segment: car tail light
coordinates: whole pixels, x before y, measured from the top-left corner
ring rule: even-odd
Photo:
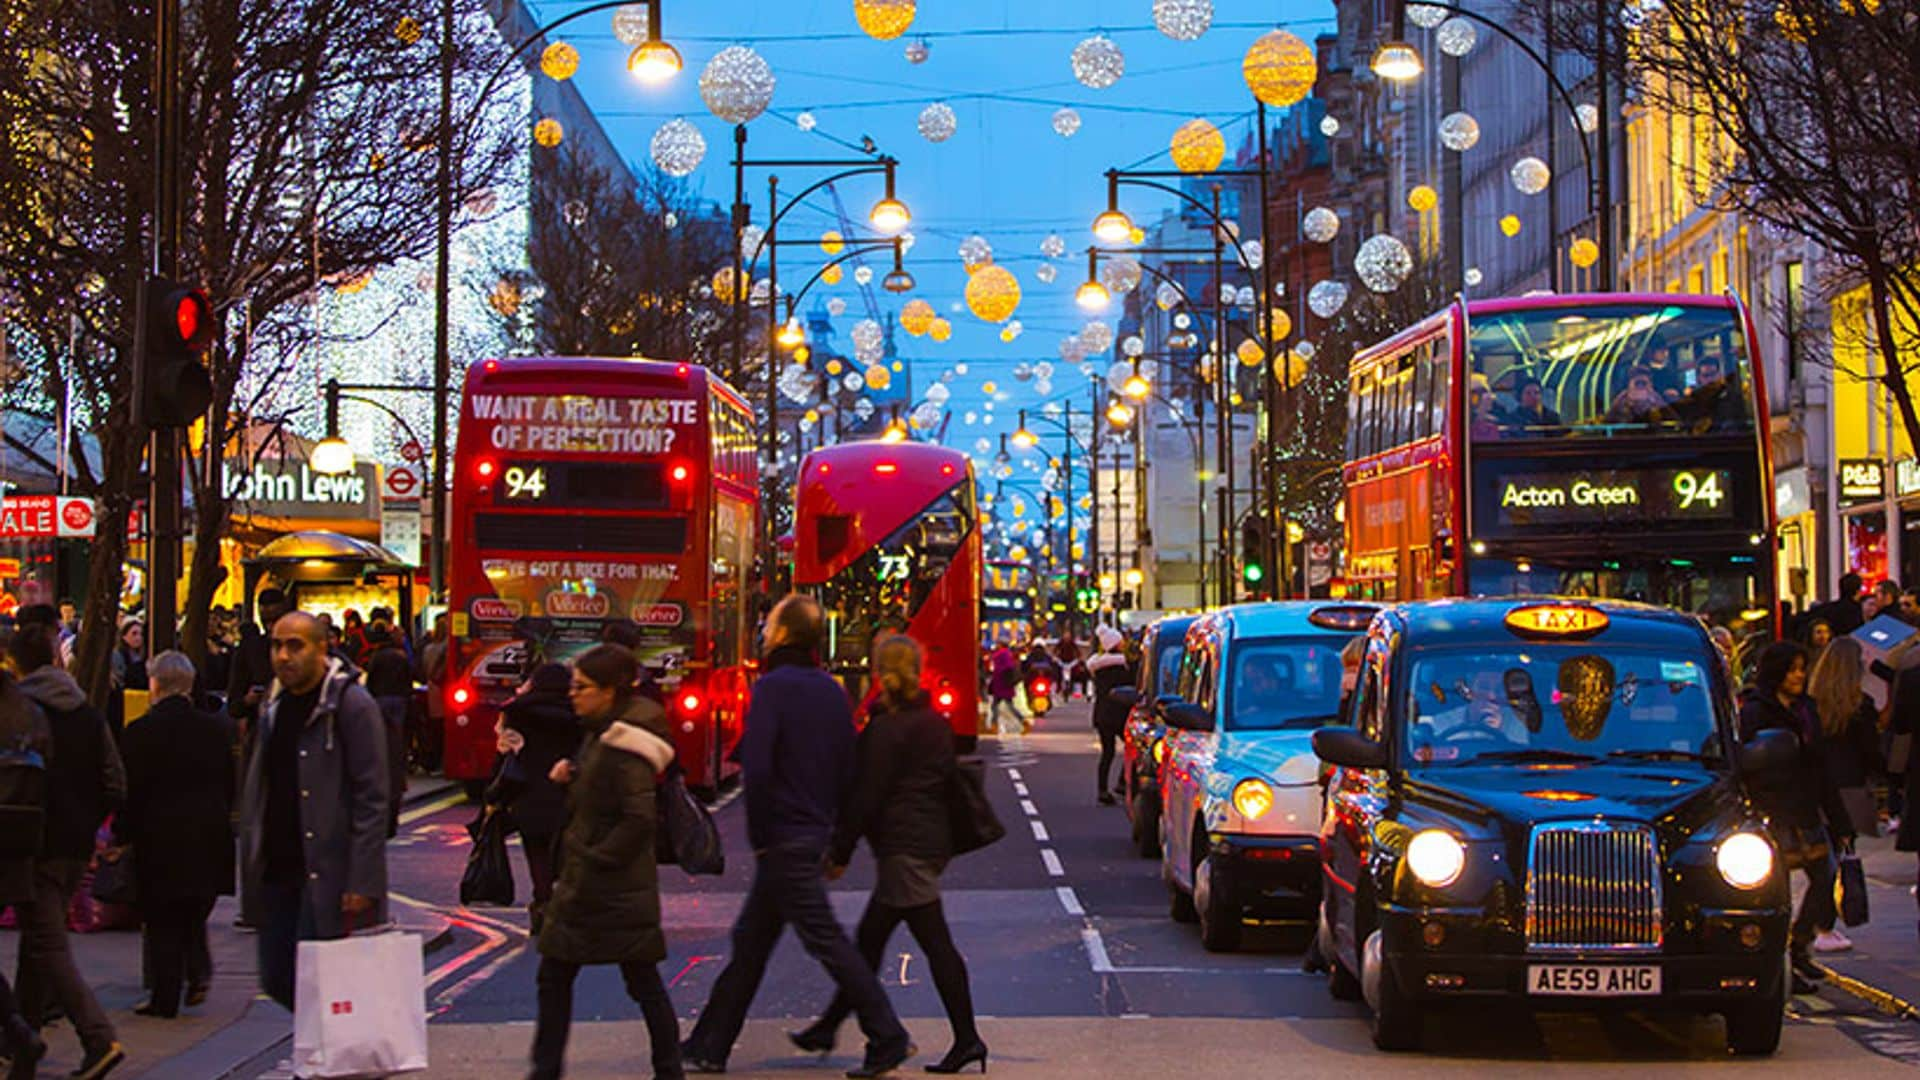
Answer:
[[[472,693],[469,687],[463,685],[454,688],[451,694],[452,703],[457,706],[464,707],[472,701]]]

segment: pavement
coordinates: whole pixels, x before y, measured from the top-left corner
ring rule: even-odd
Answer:
[[[154,1080],[212,1080],[245,1071],[251,1061],[291,1046],[292,1020],[283,1008],[259,995],[256,936],[236,928],[237,900],[229,896],[220,900],[209,922],[209,943],[215,969],[209,1001],[171,1021],[134,1015],[131,1010],[144,996],[140,936],[136,930],[69,935],[76,961],[115,1026],[129,1060],[113,1074],[117,1078],[145,1077]],[[452,926],[444,915],[403,905],[393,905],[394,920],[401,930],[419,935],[428,953],[443,948],[452,938]],[[461,790],[457,783],[434,778],[411,778],[403,816],[444,812]],[[39,1063],[38,1077],[65,1076],[80,1063],[81,1051],[70,1025],[61,1022],[46,1029],[50,1053]],[[18,934],[10,930],[0,933],[0,969],[10,974],[17,969]]]

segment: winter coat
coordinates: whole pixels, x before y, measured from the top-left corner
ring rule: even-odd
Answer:
[[[45,712],[53,741],[43,856],[88,860],[95,849],[97,830],[108,814],[122,806],[127,794],[127,777],[120,752],[105,717],[90,704],[76,681],[65,670],[49,665],[21,677],[17,686]]]
[[[989,696],[996,700],[1010,700],[1015,696],[1018,680],[1019,663],[1014,657],[1011,651],[1003,646],[994,651],[990,658]]]
[[[1117,734],[1124,729],[1129,709],[1111,698],[1111,693],[1115,688],[1135,684],[1136,672],[1123,653],[1103,651],[1087,663],[1092,676],[1095,694],[1093,719],[1096,730],[1111,734]]]
[[[1810,699],[1802,696],[1790,707],[1781,703],[1776,696],[1755,691],[1743,695],[1739,716],[1739,730],[1742,741],[1749,741],[1763,730],[1784,730],[1793,736],[1801,748],[1794,765],[1775,776],[1754,777],[1753,786],[1756,801],[1767,814],[1778,845],[1786,854],[1832,840],[1851,840],[1856,832],[1838,787],[1830,779],[1818,747],[1818,721]]]
[[[226,686],[228,714],[237,719],[252,719],[258,707],[246,705],[246,696],[253,686],[268,687],[274,679],[271,663],[271,645],[267,634],[254,624],[248,623],[241,627],[239,642],[233,650]]]
[[[736,755],[741,765],[750,846],[757,852],[780,844],[804,843],[825,851],[854,774],[856,737],[851,704],[843,687],[804,650],[781,646],[766,655],[766,670],[755,683]]]
[[[375,698],[392,697],[405,698],[411,696],[413,689],[411,663],[398,643],[389,640],[371,647],[365,666],[365,686]]]
[[[143,904],[157,900],[213,897],[233,894],[235,878],[234,840],[231,819],[235,781],[230,740],[226,727],[218,718],[196,709],[186,697],[174,695],[155,703],[148,714],[128,727],[123,739],[129,789],[126,807],[116,817],[113,831],[118,842],[133,845],[139,898]]]
[[[880,704],[858,739],[856,773],[849,799],[836,825],[830,851],[831,861],[845,866],[862,836],[868,840],[876,856],[905,855],[941,860],[951,856],[951,833],[948,815],[948,784],[956,767],[953,734],[949,722],[929,707],[924,694],[897,711],[887,711]]]
[[[574,757],[580,747],[585,730],[575,715],[565,693],[552,693],[528,690],[509,702],[504,709],[503,726],[522,735],[525,744],[516,752],[525,787],[508,804],[513,821],[524,837],[551,838],[558,834],[567,821],[567,787],[553,782],[548,775],[557,761]]]
[[[1816,738],[1816,748],[1830,783],[1838,789],[1867,787],[1870,777],[1880,771],[1880,753],[1877,723],[1877,711],[1870,698],[1863,694],[1857,707],[1849,717],[1842,733],[1836,736],[1828,736],[1822,726]]]
[[[0,708],[0,745],[10,750],[24,751],[39,755],[43,762],[49,762],[54,747],[47,716],[41,708],[29,699],[21,699],[22,709]],[[34,898],[34,860],[30,858],[0,860],[0,906],[28,902]]]
[[[656,857],[657,777],[673,759],[674,751],[663,708],[649,700],[634,698],[618,721],[600,727],[586,745],[568,795],[568,819],[558,848],[556,879],[537,946],[543,956],[579,964],[656,963],[665,958]]]
[[[299,741],[300,816],[308,901],[316,922],[316,938],[342,937],[346,931],[340,910],[340,898],[348,892],[375,900],[375,912],[356,917],[356,926],[384,924],[387,892],[386,840],[388,835],[389,797],[386,736],[381,711],[347,665],[332,659]],[[266,874],[267,760],[274,720],[283,692],[276,679],[264,704],[247,763],[241,801],[241,869],[247,891],[256,896]]]

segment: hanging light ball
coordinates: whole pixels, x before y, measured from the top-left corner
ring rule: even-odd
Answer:
[[[1255,305],[1257,293],[1251,285],[1238,287],[1234,297],[1234,305],[1242,309],[1250,309]]]
[[[1590,103],[1581,103],[1576,108],[1576,115],[1580,129],[1586,133],[1592,133],[1596,131],[1599,125],[1600,116],[1598,108]]]
[[[1173,133],[1170,143],[1171,158],[1178,169],[1188,173],[1203,173],[1216,169],[1224,158],[1226,149],[1223,135],[1216,126],[1203,118],[1196,118],[1183,124]]]
[[[1289,107],[1305,99],[1312,91],[1318,72],[1317,61],[1312,48],[1298,36],[1288,31],[1275,29],[1259,37],[1244,55],[1242,71],[1245,82],[1255,97],[1269,106]]]
[[[1087,354],[1096,354],[1104,352],[1113,345],[1116,336],[1112,325],[1102,320],[1090,320],[1083,325],[1078,337],[1086,348]]]
[[[989,264],[981,266],[970,275],[964,291],[966,306],[978,318],[989,323],[1002,323],[1013,315],[1021,299],[1020,288],[1016,277],[1003,267]]]
[[[1389,234],[1376,234],[1363,242],[1355,257],[1354,267],[1363,284],[1374,292],[1383,293],[1391,292],[1398,288],[1413,270],[1414,262],[1411,253],[1401,241]]]
[[[1307,299],[1309,310],[1322,319],[1331,319],[1344,307],[1349,295],[1348,287],[1344,283],[1326,278],[1318,282],[1310,288]]]
[[[892,40],[904,34],[911,25],[916,15],[916,0],[854,0],[854,12],[861,30],[876,40]]]
[[[1063,362],[1071,364],[1080,364],[1086,360],[1088,351],[1086,344],[1078,334],[1065,336],[1059,344],[1057,351]]]
[[[1546,190],[1551,180],[1551,172],[1546,163],[1537,157],[1525,156],[1516,161],[1510,169],[1509,176],[1516,189],[1527,195],[1536,195]]]
[[[860,372],[850,371],[842,378],[841,383],[845,390],[856,393],[861,392],[866,386],[864,375]]]
[[[1471,287],[1481,285],[1483,278],[1482,271],[1476,267],[1470,267],[1463,273],[1463,280],[1465,284]]]
[[[1438,134],[1443,147],[1460,153],[1470,149],[1480,140],[1481,130],[1477,121],[1470,113],[1458,111],[1447,115],[1441,121],[1438,128]]]
[[[1569,247],[1569,260],[1575,266],[1583,269],[1591,267],[1599,260],[1600,252],[1597,242],[1585,237],[1577,238]]]
[[[936,342],[945,342],[950,338],[952,331],[951,323],[943,317],[937,317],[929,331],[929,337]]]
[[[1340,227],[1340,220],[1336,212],[1329,208],[1321,206],[1310,209],[1303,218],[1303,232],[1310,241],[1317,243],[1328,243],[1337,235]]]
[[[904,55],[908,62],[916,65],[923,64],[930,56],[930,45],[924,37],[908,43],[904,50]]]
[[[1043,284],[1052,284],[1057,278],[1057,267],[1050,263],[1041,263],[1035,270],[1035,278]]]
[[[419,21],[411,16],[403,16],[395,23],[393,31],[395,38],[404,46],[411,46],[419,42],[423,36],[423,29]]]
[[[1268,340],[1278,342],[1288,336],[1293,328],[1291,315],[1284,308],[1276,307],[1270,314]]]
[[[825,365],[825,371],[828,376],[837,376],[843,371],[843,365],[840,359],[834,358],[830,358]]]
[[[1257,367],[1265,362],[1265,350],[1259,342],[1252,338],[1248,338],[1241,341],[1235,351],[1236,357],[1243,366],[1250,367]]]
[[[863,422],[871,418],[876,410],[870,399],[863,397],[855,402],[853,410],[856,419]]]
[[[768,302],[773,293],[772,282],[766,278],[762,278],[753,282],[748,299],[750,304],[757,306]]]
[[[683,118],[674,118],[661,125],[651,138],[649,148],[651,159],[667,176],[684,177],[691,174],[700,164],[706,151],[706,142],[696,126]]]
[[[977,268],[993,263],[992,244],[979,234],[970,234],[959,245],[958,253],[969,274],[973,273]]]
[[[729,123],[744,124],[758,117],[770,105],[775,89],[775,77],[766,60],[751,48],[744,46],[728,46],[715,55],[704,68],[698,80],[699,91],[703,101],[714,115]]]
[[[1111,296],[1117,297],[1126,295],[1139,285],[1143,272],[1139,261],[1130,256],[1121,256],[1101,263],[1099,274],[1099,280],[1106,288]]]
[[[876,363],[867,367],[864,373],[865,384],[868,389],[876,391],[884,391],[891,384],[891,373],[885,365]]]
[[[1410,3],[1405,7],[1405,15],[1408,22],[1422,29],[1432,30],[1448,19],[1449,13],[1445,7],[1432,4]]]
[[[1257,268],[1264,264],[1264,248],[1262,242],[1257,239],[1251,239],[1240,244],[1240,250],[1250,268]]]
[[[943,383],[936,383],[929,387],[926,393],[926,401],[936,407],[945,405],[951,399],[951,389]],[[901,366],[896,363],[895,370],[900,370]]]
[[[839,317],[843,315],[847,309],[847,304],[843,297],[832,297],[827,302],[826,307],[830,316],[835,317]]]
[[[860,320],[851,330],[851,339],[856,348],[877,349],[884,345],[884,331],[878,322],[870,318]]]
[[[1154,296],[1154,301],[1157,307],[1164,311],[1169,310],[1181,301],[1182,297],[1180,292],[1171,282],[1162,282],[1157,286]]]
[[[539,63],[542,73],[556,81],[564,81],[572,77],[578,69],[579,61],[579,54],[573,46],[563,41],[557,41],[548,45],[542,52]]]
[[[916,298],[909,301],[902,307],[899,319],[901,327],[914,337],[923,336],[931,327],[937,313],[930,303],[923,299]]]
[[[917,122],[917,131],[930,142],[937,143],[943,142],[952,137],[957,131],[957,117],[953,109],[943,102],[935,102],[926,106],[919,115]]]
[[[1421,184],[1411,189],[1408,194],[1408,203],[1410,208],[1420,213],[1426,213],[1435,209],[1438,204],[1438,195],[1436,190],[1429,185]]]
[[[1081,128],[1081,118],[1077,110],[1070,107],[1061,107],[1052,114],[1051,123],[1052,128],[1056,134],[1064,138],[1071,138]]]
[[[1057,258],[1064,254],[1066,250],[1065,240],[1056,233],[1050,233],[1041,241],[1040,250],[1044,257]]]
[[[740,233],[739,248],[742,263],[752,263],[761,248],[764,237],[764,230],[756,224],[748,224],[743,226]]]
[[[1274,378],[1284,386],[1297,386],[1307,377],[1311,353],[1303,353],[1297,348],[1286,351],[1284,355],[1275,356],[1273,362]],[[1304,342],[1300,345],[1311,345]]]
[[[795,125],[801,132],[812,132],[817,125],[817,119],[811,111],[805,111],[798,114],[795,119]]]
[[[562,216],[564,221],[571,228],[577,229],[584,225],[587,219],[588,213],[585,203],[579,200],[569,200],[563,205]]]
[[[734,269],[730,267],[723,267],[715,272],[711,280],[711,287],[714,298],[722,303],[731,304],[736,298],[736,281]]]
[[[1516,214],[1507,214],[1500,218],[1499,227],[1502,233],[1509,238],[1517,236],[1521,230],[1522,226],[1521,220]]]
[[[1023,330],[1023,326],[1019,320],[1011,320],[1003,326],[1000,332],[1000,337],[1003,342],[1010,343],[1018,338]]]
[[[1142,227],[1135,225],[1131,230],[1128,237],[1128,243],[1136,246],[1145,242],[1145,233]]]
[[[830,256],[839,254],[844,248],[844,236],[837,230],[829,229],[822,233],[819,240],[819,245],[823,253]]]
[[[1477,42],[1477,32],[1472,22],[1463,17],[1453,17],[1444,21],[1435,32],[1435,40],[1440,51],[1449,56],[1457,58],[1465,57],[1471,52]]]
[[[534,125],[533,134],[536,143],[545,148],[552,148],[558,146],[564,138],[564,128],[558,120],[551,118],[543,118]]]
[[[623,6],[615,10],[612,16],[612,32],[617,40],[630,48],[641,44],[649,39],[649,22],[647,5],[643,2]]]
[[[838,285],[844,277],[843,265],[835,263],[824,267],[821,272],[821,280],[828,285]],[[833,301],[829,301],[829,309],[833,306]]]
[[[1212,0],[1154,0],[1152,10],[1154,25],[1165,36],[1176,41],[1194,41],[1203,36],[1210,27],[1214,15]]]
[[[1095,90],[1110,87],[1122,77],[1125,67],[1124,54],[1118,45],[1104,35],[1097,34],[1081,41],[1071,53],[1071,65],[1075,78],[1083,85]]]
[[[1024,383],[1030,381],[1034,375],[1031,363],[1023,361],[1016,364],[1012,371],[1014,379],[1018,382]]]
[[[1122,340],[1120,346],[1121,354],[1129,358],[1135,358],[1144,354],[1146,348],[1144,340],[1139,334],[1131,334]]]
[[[1341,124],[1337,116],[1327,115],[1320,120],[1319,129],[1324,137],[1331,138],[1336,137],[1341,129]]]
[[[862,265],[858,267],[854,270],[853,277],[856,284],[863,287],[871,283],[873,276],[873,271],[870,267]]]

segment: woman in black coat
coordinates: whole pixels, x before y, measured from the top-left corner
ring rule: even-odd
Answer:
[[[231,737],[224,723],[192,705],[195,669],[186,655],[171,650],[153,658],[148,673],[154,699],[148,713],[125,730],[120,747],[127,771],[128,801],[114,819],[115,840],[134,851],[134,873],[151,963],[152,997],[134,1011],[163,1019],[177,1016],[183,998],[193,1006],[205,1000],[211,975],[211,958],[205,955],[206,921],[218,897],[235,891],[234,842],[231,817],[235,783]]]
[[[502,722],[502,749],[516,754],[519,782],[508,786],[518,790],[501,792],[521,839],[532,885],[532,901],[528,906],[533,934],[539,935],[545,908],[553,892],[553,847],[566,821],[566,788],[550,778],[555,763],[572,758],[580,748],[583,729],[568,699],[569,671],[561,664],[546,664],[536,669],[525,690],[504,707]]]
[[[45,810],[46,763],[53,747],[49,721],[40,708],[19,689],[16,679],[5,669],[0,667],[0,824],[0,905],[26,904],[34,900],[32,849],[38,848]],[[35,1027],[23,1018],[17,997],[4,975],[0,973],[0,1054],[12,1060],[14,1072],[32,1075],[34,1065],[46,1053],[46,1045]]]
[[[1767,730],[1781,730],[1793,735],[1801,748],[1795,766],[1774,777],[1757,778],[1753,786],[1756,799],[1769,816],[1772,834],[1788,868],[1805,871],[1808,887],[1792,925],[1789,945],[1798,994],[1805,985],[1825,977],[1811,961],[1811,947],[1819,927],[1832,925],[1835,918],[1834,884],[1837,871],[1834,849],[1851,847],[1855,832],[1837,786],[1833,782],[1819,751],[1820,722],[1812,701],[1806,694],[1809,667],[1804,649],[1795,642],[1781,641],[1769,645],[1758,658],[1755,689],[1743,698],[1739,716],[1739,733],[1744,742]]]
[[[1098,766],[1097,802],[1110,806],[1117,801],[1109,788],[1109,778],[1119,738],[1125,727],[1129,709],[1110,697],[1114,689],[1135,684],[1138,671],[1127,655],[1125,635],[1113,627],[1103,626],[1095,632],[1102,651],[1089,661],[1095,696],[1093,719],[1101,750]]]
[[[663,707],[634,693],[638,667],[630,650],[602,644],[581,655],[575,663],[568,693],[588,737],[576,766],[562,760],[553,771],[568,782],[568,817],[557,849],[554,890],[536,943],[541,959],[537,975],[538,1012],[532,1055],[532,1080],[551,1080],[562,1075],[573,1002],[573,985],[582,965],[618,964],[628,993],[641,1008],[649,1032],[655,1077],[678,1080],[683,1072],[677,1016],[656,966],[665,956],[656,857],[658,778],[675,756]]]
[[[927,1066],[929,1073],[954,1073],[976,1063],[985,1071],[988,1050],[977,1031],[966,966],[945,919],[937,882],[952,852],[948,791],[957,768],[951,726],[930,705],[921,684],[922,656],[919,645],[902,635],[879,642],[873,654],[873,674],[880,691],[868,724],[859,737],[857,771],[849,802],[840,815],[828,853],[828,878],[840,878],[861,837],[866,837],[878,863],[877,883],[856,931],[856,942],[866,962],[877,971],[892,930],[904,921],[924,954],[953,1030],[954,1044],[941,1061]],[[853,1008],[842,992],[813,1025],[788,1037],[803,1050],[824,1053],[831,1051],[837,1030]]]

